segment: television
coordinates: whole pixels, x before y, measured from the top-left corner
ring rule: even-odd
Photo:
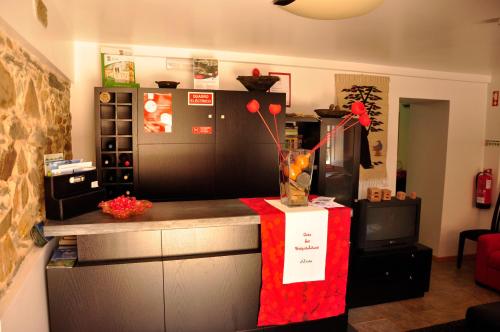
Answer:
[[[352,239],[356,248],[364,250],[378,250],[411,246],[418,242],[419,233],[421,198],[400,200],[393,198],[389,201],[373,202],[364,199],[358,201],[355,210],[355,217],[353,223],[353,228]]]

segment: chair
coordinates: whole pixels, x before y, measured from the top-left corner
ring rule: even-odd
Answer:
[[[496,233],[494,234],[487,234],[479,237],[476,256],[475,277],[475,281],[479,284],[500,291],[500,233]]]
[[[467,239],[477,242],[479,237],[486,234],[497,233],[499,232],[499,227],[500,217],[499,213],[500,199],[500,195],[499,193],[496,203],[493,215],[490,229],[477,229],[467,230],[460,232],[459,239],[457,259],[457,268],[461,268],[463,257],[463,253],[465,241]]]

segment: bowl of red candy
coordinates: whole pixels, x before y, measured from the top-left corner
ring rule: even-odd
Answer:
[[[98,206],[101,208],[103,213],[110,214],[116,219],[125,219],[135,215],[139,215],[144,213],[146,209],[152,207],[152,202],[145,200],[138,200],[134,197],[128,197],[123,195],[114,199],[106,201],[101,202]]]

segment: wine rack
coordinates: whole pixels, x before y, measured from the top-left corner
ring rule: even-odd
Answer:
[[[101,184],[106,190],[108,198],[113,198],[122,195],[133,195],[134,183],[134,164],[136,129],[137,89],[124,88],[95,88],[96,132],[96,163]]]

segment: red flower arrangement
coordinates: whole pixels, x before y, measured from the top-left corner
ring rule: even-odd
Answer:
[[[144,213],[146,209],[152,207],[152,202],[145,200],[138,200],[134,197],[127,197],[122,195],[114,199],[106,201],[101,202],[98,206],[101,208],[103,213],[110,214],[116,219],[125,219],[131,216],[138,215]]]
[[[269,112],[274,116],[275,135],[260,112],[260,104],[257,100],[253,99],[247,103],[246,108],[248,112],[258,114],[263,124],[271,136],[276,145],[279,158],[280,180],[280,194],[282,203],[290,206],[299,205],[307,205],[312,175],[314,157],[315,151],[325,144],[329,139],[338,130],[346,131],[355,125],[359,122],[363,126],[369,126],[371,121],[369,116],[363,103],[358,101],[351,104],[351,112],[347,115],[331,130],[310,150],[303,150],[283,151],[279,140],[279,134],[276,116],[280,113],[282,109],[280,104],[269,104]]]

